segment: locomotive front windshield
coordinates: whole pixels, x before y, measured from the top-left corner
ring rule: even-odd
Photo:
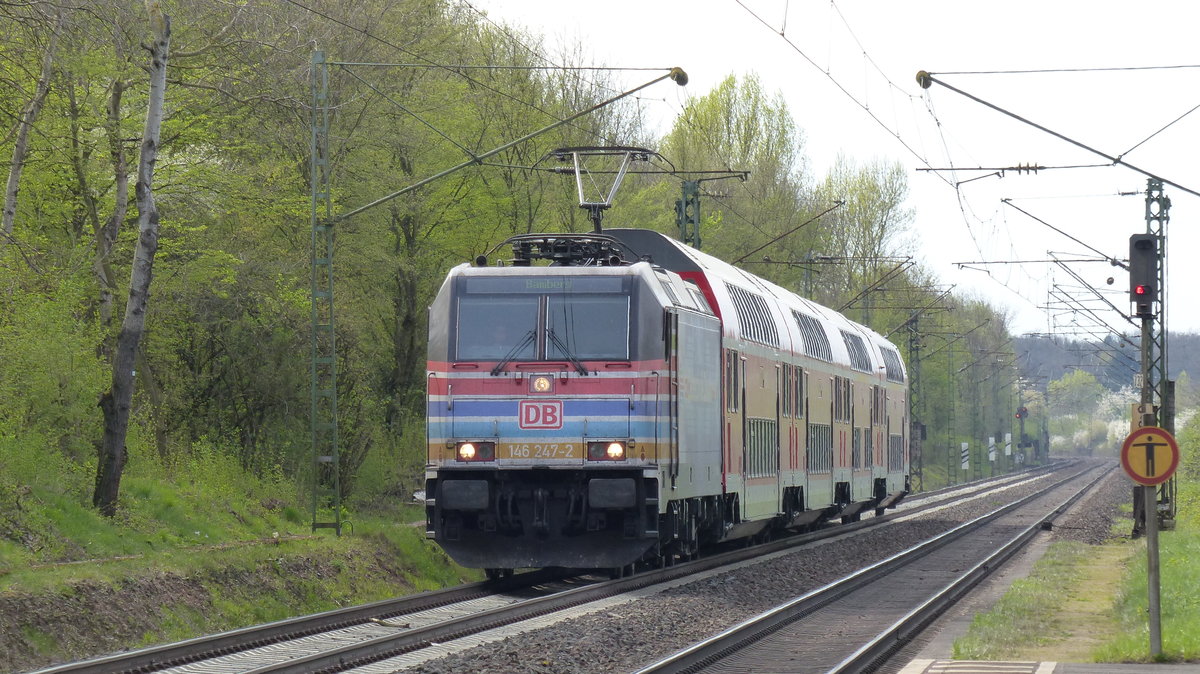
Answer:
[[[629,359],[630,299],[627,277],[502,277],[465,277],[458,293],[455,343],[456,359],[461,361],[607,360],[625,360]]]

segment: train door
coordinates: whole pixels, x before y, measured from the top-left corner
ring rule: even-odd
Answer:
[[[859,426],[860,421],[858,400],[859,388],[855,382],[850,381],[850,396],[851,404],[849,418],[848,441],[848,453],[847,466],[849,470],[851,488],[849,497],[851,501],[857,500],[862,492],[860,488],[861,480],[859,476],[862,466],[861,448],[862,442],[862,430]]]
[[[687,498],[718,493],[721,477],[719,470],[720,442],[713,442],[721,433],[721,392],[718,384],[711,376],[713,364],[720,361],[720,325],[715,317],[688,312],[672,312],[669,326],[674,335],[669,344],[671,350],[670,359],[675,363],[672,378],[674,440],[673,457],[675,468],[669,475],[673,498]]]
[[[780,445],[781,459],[780,474],[781,490],[783,494],[783,508],[785,512],[799,512],[805,508],[801,498],[806,486],[804,482],[803,457],[804,410],[803,387],[803,368],[785,362],[781,368],[780,399]]]
[[[855,403],[852,413],[852,441],[853,499],[859,500],[870,498],[873,493],[871,474],[872,462],[869,450],[872,430],[871,419],[871,399],[874,387],[870,386],[859,387],[855,385],[853,391]]]
[[[744,433],[744,359],[737,349],[724,349],[724,369],[723,373],[725,410],[724,425],[722,430],[723,466],[725,489],[727,494],[740,494],[744,487],[743,437]]]
[[[779,480],[780,456],[779,429],[779,371],[772,359],[756,357],[747,361],[743,383],[744,399],[744,438],[743,443],[745,487],[743,494],[743,511],[745,519],[756,519],[774,516],[779,512],[780,494]]]
[[[834,498],[833,481],[833,377],[822,377],[806,379],[808,422],[808,434],[806,448],[806,465],[809,486],[807,499],[809,509],[823,508],[833,503]]]
[[[868,435],[869,443],[867,450],[874,479],[886,477],[886,464],[884,460],[884,453],[887,446],[886,407],[886,388],[876,385],[872,387],[870,426]]]
[[[888,435],[887,442],[887,469],[889,490],[899,489],[903,482],[908,466],[907,426],[909,422],[907,411],[907,402],[903,392],[896,392],[889,411],[887,422]]]
[[[833,478],[835,493],[834,503],[844,504],[851,501],[851,459],[850,461],[853,404],[852,383],[849,378],[835,375],[833,379],[833,433],[834,437],[833,460]]]
[[[808,455],[810,444],[810,427],[811,415],[809,411],[809,398],[810,394],[809,375],[808,370],[799,370],[798,377],[800,384],[797,394],[797,417],[803,416],[803,422],[797,430],[799,450],[798,470],[802,473],[800,480],[800,485],[803,489],[803,499],[800,505],[805,509],[811,508],[813,503],[809,477],[808,460]]]

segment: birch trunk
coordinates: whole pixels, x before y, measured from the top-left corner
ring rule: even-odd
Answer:
[[[22,112],[18,122],[17,135],[11,160],[5,195],[2,219],[0,219],[0,246],[11,239],[16,210],[21,177],[28,148],[29,134],[40,112],[48,93],[53,72],[53,62],[59,36],[63,26],[64,14],[60,11],[45,54],[36,87],[35,94]]]
[[[157,156],[166,86],[166,73],[170,36],[170,19],[163,13],[158,0],[145,0],[155,41],[150,45],[150,92],[135,191],[139,215],[139,233],[130,280],[129,296],[116,348],[111,389],[102,395],[100,403],[104,418],[104,434],[100,449],[93,503],[105,516],[114,516],[118,502],[120,482],[127,457],[125,444],[135,381],[134,363],[140,340],[143,334],[154,260],[158,242],[159,218],[152,191],[153,171]]]

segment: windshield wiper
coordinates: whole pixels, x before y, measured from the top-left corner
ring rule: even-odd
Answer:
[[[507,353],[502,360],[498,362],[496,366],[491,371],[491,376],[496,376],[502,371],[504,367],[515,359],[518,353],[527,346],[532,343],[535,337],[535,330],[530,330],[525,334],[524,338]]]
[[[584,376],[588,375],[589,371],[560,338],[556,334],[553,329],[547,329],[547,335],[550,340],[564,355],[569,362],[574,366],[578,373]]]

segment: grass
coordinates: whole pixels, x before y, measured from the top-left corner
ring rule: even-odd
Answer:
[[[22,569],[6,575],[0,599],[15,599],[3,605],[35,606],[37,610],[0,616],[0,629],[11,636],[0,640],[14,657],[11,663],[21,670],[112,651],[173,641],[479,580],[481,573],[456,566],[424,536],[424,528],[408,526],[411,511],[395,519],[376,517],[359,520],[356,534],[337,537],[325,534],[275,543],[185,546],[136,557]]]
[[[1010,659],[1037,659],[1029,654],[1043,647],[1059,647],[1070,638],[1076,644],[1080,643],[1077,628],[1095,614],[1096,594],[1089,589],[1105,574],[1112,574],[1113,563],[1125,555],[1117,546],[1111,547],[1106,555],[1099,555],[1092,546],[1074,542],[1060,542],[1049,546],[1028,577],[1015,581],[1009,590],[990,611],[975,616],[967,634],[955,642],[952,655],[959,659],[995,660]],[[1095,634],[1106,630],[1108,619],[1088,626],[1086,633]]]
[[[23,626],[22,633],[24,638],[39,654],[44,656],[52,654],[56,646],[57,641],[53,635],[44,633],[43,631],[31,626]]]
[[[1162,638],[1162,661],[1200,661],[1200,597],[1196,590],[1200,585],[1200,514],[1200,484],[1181,480],[1179,484],[1178,518],[1176,530],[1161,532],[1159,537],[1160,561],[1160,595]],[[1122,628],[1119,635],[1096,652],[1096,660],[1110,662],[1150,662],[1146,554],[1144,544],[1134,556],[1115,609]]]
[[[167,549],[280,535],[305,533],[305,526],[280,508],[297,499],[295,486],[276,476],[257,477],[246,473],[233,461],[210,446],[200,445],[192,453],[168,466],[134,453],[123,479],[118,515],[114,518],[101,517],[91,505],[92,468],[68,459],[52,451],[30,452],[26,444],[10,437],[0,437],[0,589],[6,585],[14,572],[40,565],[91,559],[153,554]],[[38,454],[39,462],[30,462],[30,454]]]
[[[327,530],[312,533],[306,493],[280,474],[252,476],[211,443],[197,443],[186,456],[167,464],[155,460],[153,451],[132,444],[116,518],[101,517],[90,505],[93,468],[50,450],[29,451],[30,437],[20,441],[0,434],[0,650],[6,654],[0,670],[37,668],[52,663],[197,636],[478,580],[481,572],[460,568],[424,536],[424,508],[385,498],[343,504],[348,525],[340,538]]]

